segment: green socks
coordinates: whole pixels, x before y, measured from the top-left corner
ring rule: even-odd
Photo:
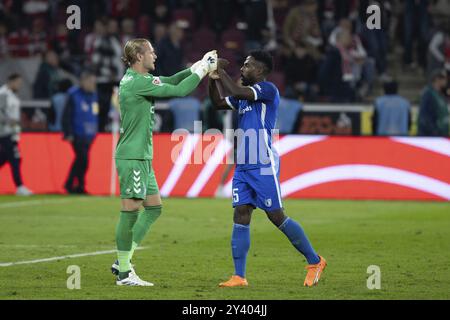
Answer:
[[[135,250],[142,241],[149,230],[151,225],[158,219],[161,214],[162,208],[161,204],[158,206],[145,207],[145,211],[141,212],[134,226],[132,232],[133,230],[132,246],[130,251],[129,260],[131,260]]]
[[[128,258],[130,252],[132,248],[133,232],[133,227],[138,217],[138,211],[130,212],[121,211],[119,221],[116,228],[116,242],[118,251],[119,269],[119,277],[121,278],[127,274],[131,270],[131,266],[130,261]]]
[[[145,207],[145,211],[139,213],[138,211],[130,212],[121,211],[119,222],[116,229],[116,235],[117,253],[119,264],[119,278],[122,279],[127,277],[129,272],[131,269],[131,260],[135,250],[148,232],[151,226],[158,218],[161,215],[162,207],[160,204],[159,206]]]

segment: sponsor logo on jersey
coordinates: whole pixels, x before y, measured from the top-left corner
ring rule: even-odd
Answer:
[[[248,112],[252,111],[252,107],[250,106],[246,106],[248,107],[239,110],[239,114],[243,115],[244,114],[247,112]]]
[[[152,84],[160,86],[162,86],[163,83],[161,81],[159,77],[154,77],[154,80],[153,78]]]

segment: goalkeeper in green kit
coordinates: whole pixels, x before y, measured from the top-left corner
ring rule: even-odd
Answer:
[[[161,215],[162,205],[158,187],[152,165],[153,152],[152,131],[154,120],[154,104],[156,98],[182,97],[190,94],[207,74],[217,69],[217,54],[215,50],[209,52],[199,61],[190,68],[184,70],[170,77],[157,77],[150,74],[155,68],[156,54],[151,43],[145,39],[132,39],[125,44],[123,60],[129,67],[120,83],[119,92],[120,115],[121,119],[120,136],[115,155],[117,171],[119,178],[121,198],[121,207],[120,218],[116,229],[117,259],[112,266],[112,271],[117,277],[116,284],[122,286],[153,286],[151,282],[144,281],[137,276],[131,264],[131,260],[134,252],[147,233],[150,227],[157,219]],[[142,206],[146,209],[140,212]]]

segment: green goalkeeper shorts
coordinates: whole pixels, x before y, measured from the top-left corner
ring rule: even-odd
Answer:
[[[119,178],[121,198],[124,199],[140,199],[145,200],[147,195],[159,194],[159,190],[153,168],[150,160],[132,160],[116,159],[116,166]]]

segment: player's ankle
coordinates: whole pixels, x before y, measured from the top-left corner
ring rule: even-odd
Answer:
[[[123,272],[119,272],[119,280],[122,280],[128,278],[131,271],[130,269],[129,271]]]

